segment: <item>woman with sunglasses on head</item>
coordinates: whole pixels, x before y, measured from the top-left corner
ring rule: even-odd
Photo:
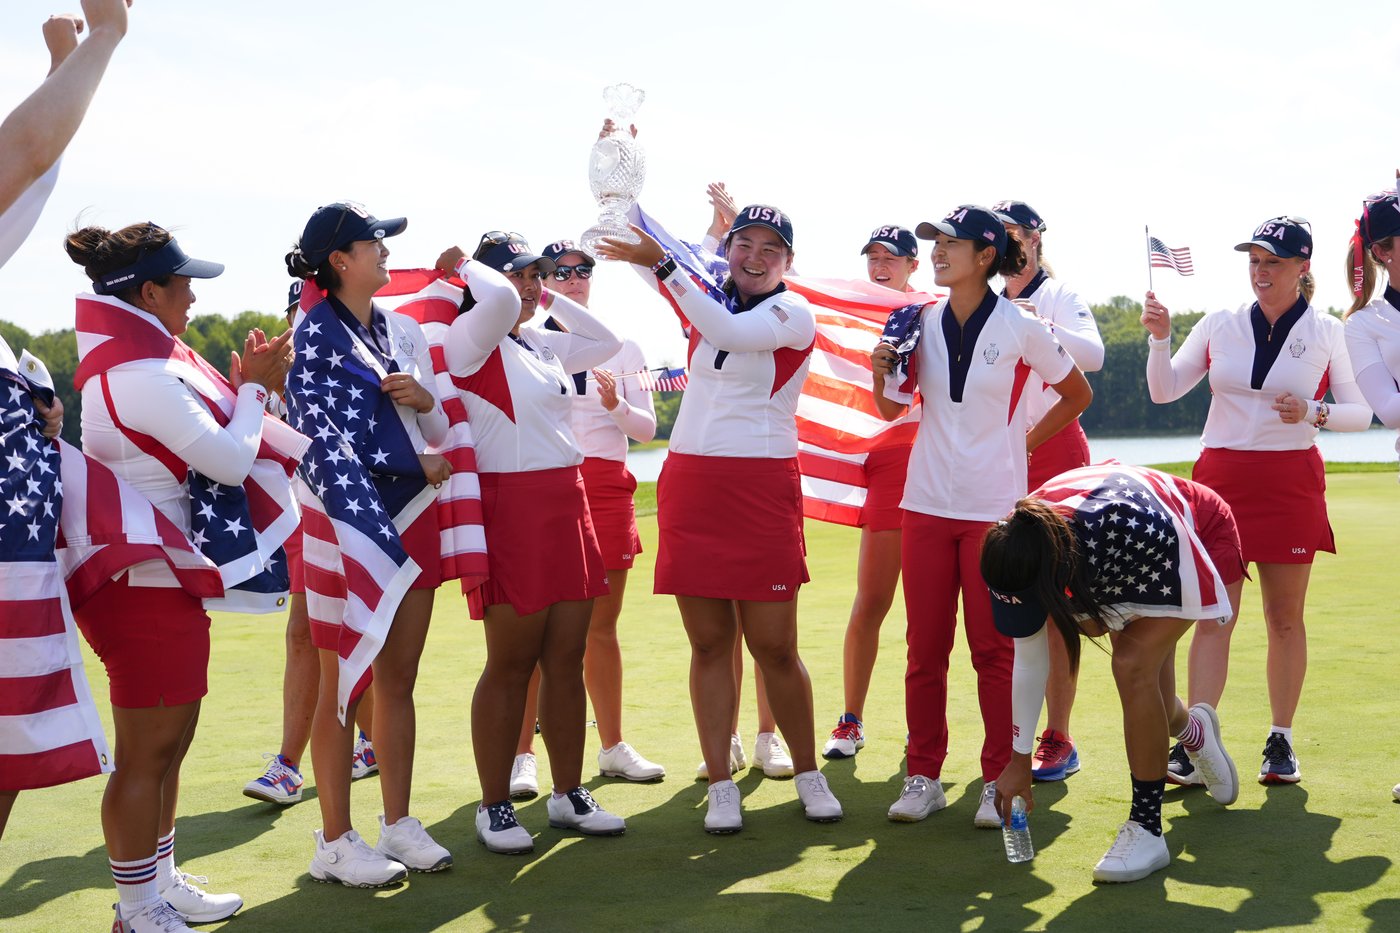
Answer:
[[[148,222],[113,231],[87,226],[67,236],[65,252],[91,278],[95,295],[79,295],[76,327],[82,336],[76,383],[83,396],[83,450],[132,485],[185,535],[203,546],[192,504],[197,482],[242,488],[259,457],[269,429],[264,406],[288,373],[289,333],[269,342],[258,332],[249,333],[242,355],[233,354],[227,382],[177,339],[188,326],[194,280],[218,277],[223,265],[189,258],[167,231]],[[182,763],[192,743],[207,685],[211,623],[200,598],[186,589],[188,579],[173,565],[154,559],[121,571],[75,607],[76,623],[108,671],[116,739],[116,768],[103,795],[102,820],[109,860],[119,894],[114,931],[185,931],[186,924],[223,920],[243,906],[238,895],[209,895],[174,865],[174,831]],[[283,491],[291,509],[289,482]]]
[[[1255,302],[1207,314],[1196,323],[1176,354],[1171,353],[1170,311],[1149,291],[1141,319],[1150,336],[1146,372],[1151,399],[1158,403],[1174,402],[1207,376],[1213,394],[1192,479],[1215,490],[1230,506],[1238,524],[1245,561],[1257,564],[1268,640],[1267,680],[1273,720],[1264,747],[1259,783],[1295,783],[1302,778],[1291,732],[1307,665],[1304,606],[1312,562],[1317,551],[1336,552],[1326,508],[1324,467],[1315,441],[1319,428],[1356,432],[1369,426],[1372,414],[1354,380],[1340,321],[1310,306],[1314,283],[1310,268],[1314,240],[1303,219],[1284,216],[1264,221],[1237,250],[1248,253],[1248,271]],[[1228,625],[1198,624],[1192,640],[1188,670],[1188,701],[1218,707],[1226,683],[1233,618]],[[1201,783],[1184,749],[1173,748],[1168,779],[1177,784]],[[1226,580],[1237,611],[1243,584],[1242,577]],[[1329,389],[1336,402],[1324,401]]]
[[[935,242],[931,254],[937,284],[950,290],[946,300],[896,310],[871,358],[876,409],[889,421],[905,414],[917,387],[923,408],[905,483],[901,548],[909,649],[905,686],[909,737],[906,781],[887,817],[896,822],[917,822],[947,805],[940,777],[948,747],[947,672],[957,624],[956,609],[960,593],[984,728],[981,762],[982,787],[974,825],[994,829],[1002,824],[995,807],[995,781],[1011,754],[1006,738],[1011,729],[1011,643],[993,627],[991,603],[977,568],[982,536],[1026,491],[1027,455],[1075,419],[1093,397],[1089,384],[1051,332],[1035,318],[989,288],[995,275],[1013,276],[1022,270],[1027,257],[1019,239],[987,208],[964,204],[937,222],[919,224],[916,235]],[[1060,398],[1028,432],[1023,388],[1027,370],[1055,390]]]
[[[1393,191],[1366,200],[1349,251],[1347,266],[1348,283],[1355,297],[1344,315],[1346,344],[1360,390],[1377,417],[1389,428],[1400,428],[1400,342],[1400,199]],[[1376,272],[1383,268],[1386,274],[1386,288],[1373,299],[1378,277]],[[1400,783],[1393,788],[1393,797],[1400,802]]]
[[[830,759],[851,758],[866,744],[862,718],[878,650],[880,628],[893,603],[900,572],[900,546],[903,515],[900,506],[919,409],[912,408],[883,434],[880,445],[866,456],[863,466],[866,483],[866,496],[860,519],[861,534],[857,565],[857,586],[843,645],[844,710],[823,749],[823,757]],[[888,224],[874,229],[861,252],[866,260],[868,280],[901,293],[914,291],[908,281],[919,265],[918,242],[912,230]]]
[[[1084,373],[1095,372],[1103,368],[1105,349],[1090,307],[1084,299],[1057,279],[1043,255],[1043,235],[1048,225],[1026,202],[1007,200],[992,207],[1023,241],[1028,259],[1023,271],[1006,279],[1003,295],[1045,323]],[[1078,679],[1069,671],[1067,652],[1057,629],[1050,629],[1052,675],[1047,690],[1047,728],[1037,738],[1034,773],[1036,781],[1062,780],[1080,769],[1079,755],[1068,730]],[[1028,464],[1028,485],[1033,489],[1062,473],[1091,462],[1087,438],[1077,418],[1038,447]],[[1027,390],[1027,421],[1033,427],[1057,399],[1055,393],[1036,378]]]
[[[325,294],[297,323],[298,367],[288,382],[288,402],[294,422],[319,436],[341,436],[368,475],[352,501],[358,510],[363,502],[392,519],[400,483],[441,484],[452,472],[445,458],[423,451],[445,439],[449,425],[438,396],[426,338],[412,318],[376,307],[372,296],[388,282],[386,238],[402,233],[408,223],[403,217],[380,221],[355,203],[339,202],[315,210],[286,261],[291,276],[310,280]],[[383,803],[378,844],[372,849],[351,825],[350,800],[356,711],[364,699],[360,683],[346,693],[342,688],[343,621],[320,619],[308,593],[311,635],[318,652],[321,675],[310,741],[322,822],[309,872],[314,880],[354,887],[378,887],[404,879],[407,871],[433,872],[451,867],[452,854],[434,841],[410,810],[416,731],[414,688],[441,574],[439,532],[430,489],[422,490],[428,506],[397,531],[398,541],[418,571],[406,583],[372,662],[375,741]],[[339,541],[327,542],[324,516],[312,527],[310,516],[320,512],[338,522],[337,500],[303,463],[303,495],[311,499],[302,560],[313,566],[313,546],[349,553]],[[403,452],[415,475],[386,472],[384,451]],[[342,343],[349,350],[317,380],[312,373]],[[383,407],[384,417],[373,407],[369,418],[360,418],[358,405]],[[332,469],[344,458],[339,447],[331,451]]]
[[[624,338],[619,352],[590,372],[573,373],[575,391],[571,426],[584,457],[581,467],[592,522],[601,548],[609,592],[594,599],[584,660],[585,685],[594,710],[601,747],[597,757],[601,775],[642,782],[664,779],[665,768],[644,758],[622,738],[622,659],[616,631],[629,571],[642,548],[636,525],[633,497],[637,483],[626,465],[629,438],[643,444],[655,437],[656,419],[651,393],[642,387],[641,376],[647,365],[641,349],[634,341]],[[560,240],[544,248],[542,255],[556,265],[545,281],[549,290],[587,308],[595,260],[570,240]],[[531,683],[509,791],[515,800],[538,795],[537,770],[533,747],[538,707],[538,670]],[[559,327],[551,317],[544,326]]]
[[[465,402],[475,438],[490,577],[468,595],[473,618],[484,619],[487,659],[472,701],[473,746],[484,799],[476,814],[477,837],[492,852],[523,853],[533,849],[532,835],[519,824],[509,798],[514,754],[533,673],[540,670],[540,724],[550,759],[553,788],[547,807],[549,825],[590,835],[620,835],[626,822],[601,808],[581,782],[586,710],[584,659],[594,598],[609,593],[603,557],[592,523],[580,465],[585,460],[570,424],[577,391],[572,375],[603,364],[621,349],[621,341],[582,305],[543,288],[544,277],[555,271],[555,261],[533,253],[520,234],[493,231],[483,236],[470,261],[454,246],[439,259],[439,268],[457,272],[472,294],[450,327],[445,348],[447,367]],[[525,326],[542,307],[558,320],[565,332]],[[490,301],[482,300],[477,286],[490,283]]]
[[[791,219],[772,206],[752,205],[737,212],[724,243],[729,272],[722,287],[712,289],[689,275],[655,240],[634,226],[638,242],[607,238],[598,249],[603,258],[627,261],[656,280],[658,289],[680,317],[690,338],[689,377],[658,488],[659,547],[654,591],[675,595],[691,647],[690,693],[708,779],[707,833],[733,833],[743,828],[739,789],[730,776],[732,731],[738,694],[733,660],[736,640],[742,636],[763,673],[769,702],[791,749],[798,797],[809,821],[839,821],[843,810],[817,768],[811,683],[797,650],[797,592],[808,579],[802,530],[802,501],[797,465],[796,406],[815,340],[815,318],[805,299],[788,291],[782,279],[794,261]]]
[[[1200,703],[1187,710],[1175,694],[1174,645],[1194,624],[1223,626],[1234,613],[1222,573],[1241,570],[1240,540],[1228,505],[1208,487],[1153,470],[1110,463],[1068,471],[1039,488],[986,533],[980,562],[998,632],[1014,640],[1012,756],[996,781],[997,810],[1009,825],[1014,797],[1033,809],[1031,742],[1052,668],[1046,628],[1058,627],[1069,656],[1068,672],[1077,672],[1082,637],[1110,636],[1112,648],[1112,669],[1123,709],[1124,737],[1133,790],[1130,813],[1109,850],[1094,868],[1094,881],[1115,883],[1136,881],[1169,864],[1170,854],[1162,833],[1161,806],[1166,778],[1168,733],[1181,736],[1213,797],[1226,807],[1237,799],[1239,783],[1235,765],[1221,743],[1219,720],[1211,705]]]

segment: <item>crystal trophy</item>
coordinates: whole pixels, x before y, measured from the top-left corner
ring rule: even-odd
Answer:
[[[580,238],[581,246],[596,258],[596,247],[602,237],[611,237],[635,243],[639,240],[628,228],[628,212],[640,193],[645,178],[646,166],[645,152],[629,132],[630,121],[645,99],[645,91],[625,83],[607,87],[603,93],[614,128],[593,144],[589,164],[589,180],[592,193],[602,209],[597,223],[584,232]]]

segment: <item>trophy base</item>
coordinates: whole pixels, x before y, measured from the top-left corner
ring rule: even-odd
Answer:
[[[596,259],[600,258],[596,249],[601,239],[605,237],[617,239],[629,243],[639,243],[641,239],[624,224],[605,221],[601,221],[582,233],[579,241],[581,246],[588,254]]]

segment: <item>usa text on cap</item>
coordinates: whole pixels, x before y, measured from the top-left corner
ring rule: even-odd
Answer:
[[[1258,246],[1282,258],[1295,258],[1310,259],[1313,246],[1312,234],[1305,226],[1309,222],[1302,217],[1280,216],[1263,222],[1255,230],[1250,240],[1236,245],[1235,250],[1246,252],[1253,246]]]
[[[569,253],[576,253],[582,262],[590,267],[596,264],[594,258],[581,248],[572,239],[565,239],[550,244],[542,250],[543,257],[557,264],[561,257]]]
[[[993,205],[992,210],[1003,216],[1004,222],[1024,227],[1032,230],[1043,231],[1047,228],[1044,221],[1036,211],[1023,201],[1005,200]]]
[[[916,234],[920,239],[933,240],[939,233],[958,239],[972,240],[984,246],[993,246],[998,256],[1004,255],[1007,239],[1005,225],[1000,216],[989,209],[978,205],[962,205],[949,212],[941,221],[923,222],[916,227]]]
[[[730,229],[729,236],[731,237],[743,229],[755,226],[763,226],[775,231],[790,249],[793,245],[793,228],[790,219],[783,212],[772,206],[755,204],[745,207],[739,211]]]
[[[1001,634],[1014,638],[1028,637],[1039,631],[1045,623],[1048,615],[1047,611],[1030,589],[1015,591],[1002,591],[989,586],[995,627]]]
[[[895,256],[907,256],[918,257],[918,245],[917,240],[912,231],[899,226],[890,225],[876,228],[871,233],[868,241],[860,251],[862,255],[868,253],[871,247],[877,244],[882,245]]]
[[[555,270],[556,264],[553,259],[533,253],[526,239],[521,234],[502,231],[491,231],[483,236],[472,257],[501,272],[518,272],[534,264],[539,264],[541,275],[548,275]]]

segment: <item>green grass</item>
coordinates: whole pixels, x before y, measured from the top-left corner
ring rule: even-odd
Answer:
[[[704,787],[691,781],[698,757],[686,687],[688,649],[671,600],[649,595],[655,519],[641,521],[647,552],[633,575],[622,629],[627,666],[625,726],[628,740],[670,769],[668,780],[651,786],[589,780],[602,803],[630,820],[627,835],[613,839],[574,838],[548,828],[542,799],[521,807],[521,819],[537,836],[537,851],[523,858],[488,855],[474,840],[471,819],[478,798],[468,721],[471,693],[482,662],[482,636],[456,592],[443,588],[422,669],[414,811],[458,858],[453,870],[374,893],[313,884],[305,874],[319,817],[313,799],[283,810],[241,797],[241,785],[261,771],[259,752],[275,749],[280,721],[281,619],[216,616],[210,693],[183,780],[178,852],[184,869],[211,876],[211,889],[240,891],[248,906],[220,930],[239,931],[587,930],[1020,929],[1109,930],[1400,929],[1400,807],[1389,800],[1400,766],[1392,731],[1400,685],[1389,635],[1398,615],[1392,589],[1397,487],[1393,476],[1376,473],[1331,476],[1329,501],[1343,556],[1319,559],[1310,596],[1311,668],[1296,729],[1305,783],[1267,790],[1251,780],[1269,720],[1264,683],[1264,638],[1257,588],[1249,584],[1222,713],[1225,739],[1246,779],[1237,805],[1224,810],[1199,791],[1171,790],[1165,808],[1173,865],[1136,885],[1094,888],[1089,872],[1126,814],[1128,787],[1117,704],[1105,657],[1088,650],[1073,727],[1086,767],[1066,783],[1040,786],[1031,826],[1039,855],[1026,867],[1006,864],[998,834],[972,829],[981,728],[965,645],[959,641],[950,672],[952,746],[944,775],[951,806],[920,825],[891,825],[883,813],[900,789],[903,726],[903,612],[896,608],[885,628],[866,718],[871,744],[854,760],[823,765],[847,812],[844,822],[820,826],[803,821],[790,784],[741,773],[747,823],[741,835],[717,839],[700,831]],[[113,900],[97,817],[102,779],[21,795],[0,851],[0,930],[55,931],[103,929]],[[815,522],[808,527],[813,582],[801,594],[801,650],[813,678],[820,735],[841,710],[840,644],[853,589],[856,532]],[[353,788],[354,823],[373,841],[380,791],[373,778]],[[746,684],[742,731],[753,740],[752,690]],[[91,662],[95,693],[107,696],[100,664]]]

